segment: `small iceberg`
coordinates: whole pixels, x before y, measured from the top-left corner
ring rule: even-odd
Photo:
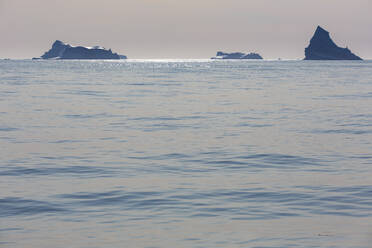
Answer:
[[[263,59],[261,55],[257,53],[251,53],[247,54],[239,52],[230,53],[226,53],[224,52],[218,51],[215,57],[210,58],[213,59],[258,59],[262,60]]]

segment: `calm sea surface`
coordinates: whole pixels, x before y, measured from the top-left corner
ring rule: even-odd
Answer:
[[[0,61],[0,247],[21,248],[103,248],[132,247],[137,248],[214,247],[325,247],[370,248],[372,243],[372,61],[354,62],[177,60],[149,61]]]

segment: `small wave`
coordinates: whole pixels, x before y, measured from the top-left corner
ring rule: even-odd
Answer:
[[[0,127],[0,132],[9,132],[21,130],[19,128],[9,127]]]
[[[51,215],[59,214],[68,210],[61,207],[51,203],[44,201],[31,200],[17,197],[7,197],[5,198],[0,198],[0,217],[5,217],[25,215],[48,214],[53,214]]]
[[[72,143],[77,143],[90,142],[87,140],[77,140],[69,139],[66,139],[62,140],[58,140],[49,142],[49,143],[53,144],[57,144]]]
[[[97,113],[95,114],[68,114],[64,115],[65,118],[72,119],[87,119],[104,118],[111,118],[116,116],[105,113]]]
[[[60,94],[76,95],[85,96],[97,96],[102,97],[109,96],[105,93],[107,92],[101,91],[85,90],[78,90],[74,91],[64,91]]]
[[[180,153],[169,153],[165,154],[152,156],[135,156],[127,157],[131,159],[146,160],[160,160],[177,159],[181,159],[188,158],[191,156],[186,154]]]
[[[203,164],[209,165],[213,165],[217,166],[221,168],[230,169],[261,169],[259,170],[268,169],[298,169],[300,166],[303,171],[316,169],[321,170],[325,170],[325,161],[318,159],[282,154],[251,154],[253,155],[239,156],[230,157],[225,155],[224,159],[206,158]]]
[[[78,166],[56,167],[48,167],[30,168],[22,166],[8,167],[3,170],[0,170],[0,176],[16,176],[20,177],[29,176],[54,176],[58,175],[63,176],[67,174],[70,176],[74,175],[78,177],[88,177],[92,176],[97,177],[105,177],[114,174],[114,168],[109,168],[103,167],[105,168],[86,166]]]
[[[372,98],[372,92],[367,92],[369,93],[352,94],[346,95],[330,95],[327,97],[332,98],[340,98],[344,100],[351,100],[359,98]]]
[[[370,134],[372,133],[372,130],[368,130],[352,129],[315,129],[311,131],[311,133],[328,134],[351,134],[355,135]]]
[[[131,211],[135,213],[141,213],[145,211],[150,214],[159,216],[164,215],[179,215],[193,217],[205,217],[226,216],[232,219],[272,219],[302,216],[329,215],[359,217],[372,217],[372,187],[368,186],[350,187],[341,187],[341,188],[322,186],[317,188],[299,187],[295,189],[281,188],[274,189],[262,188],[249,188],[236,190],[218,189],[207,191],[199,190],[179,189],[175,191],[127,191],[121,190],[102,192],[84,192],[54,196],[65,201],[68,206],[74,207],[76,211],[82,207],[91,208],[109,208],[115,211]]]

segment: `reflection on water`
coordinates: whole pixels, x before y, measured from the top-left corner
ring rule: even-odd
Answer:
[[[0,246],[9,247],[264,247],[369,247],[372,235],[372,112],[372,65],[371,61],[353,62],[270,61],[220,61],[200,60],[144,61],[131,60],[123,61],[0,61],[0,219]]]

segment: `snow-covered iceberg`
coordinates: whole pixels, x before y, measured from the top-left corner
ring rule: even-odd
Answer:
[[[66,44],[59,40],[56,40],[53,44],[51,49],[43,54],[40,59],[124,59],[128,58],[124,55],[120,55],[111,51],[111,49],[107,50],[105,48],[98,46],[91,47],[77,46],[73,46]]]
[[[247,54],[239,52],[231,53],[227,53],[219,51],[218,51],[215,57],[210,58],[213,59],[263,59],[262,56],[257,53],[251,53]]]

